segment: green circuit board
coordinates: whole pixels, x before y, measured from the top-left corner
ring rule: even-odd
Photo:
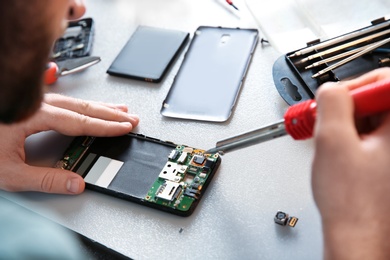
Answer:
[[[220,154],[204,154],[205,150],[195,149],[184,146],[178,146],[169,154],[167,163],[164,167],[145,198],[147,201],[174,208],[183,211],[185,211],[189,209],[194,201],[199,199],[202,192],[203,185],[205,184],[215,165]]]

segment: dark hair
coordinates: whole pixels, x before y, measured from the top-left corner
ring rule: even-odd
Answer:
[[[20,0],[11,0],[9,1],[0,1],[0,48],[1,52],[0,63],[0,122],[9,123],[22,120],[33,113],[39,108],[43,95],[43,76],[51,46],[50,37],[50,33],[44,23],[50,22],[39,16],[39,12],[44,6],[46,1],[40,0],[32,0],[28,1]]]

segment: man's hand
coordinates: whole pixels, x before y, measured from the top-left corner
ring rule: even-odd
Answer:
[[[316,149],[312,172],[312,185],[314,197],[322,217],[325,247],[325,257],[331,259],[390,259],[390,246],[387,240],[390,230],[390,224],[389,220],[390,212],[390,113],[379,115],[357,122],[354,118],[354,109],[353,100],[347,91],[361,86],[390,77],[390,69],[379,69],[354,80],[333,84],[328,83],[320,87],[317,93],[317,119],[314,133]]]
[[[53,130],[66,135],[77,136],[81,135],[102,136],[117,136],[125,134],[131,131],[139,122],[138,116],[128,114],[126,105],[115,105],[84,101],[54,94],[47,94],[45,97],[41,107],[33,116],[25,121],[19,123],[8,125],[0,124],[0,189],[11,191],[37,191],[50,193],[73,194],[78,194],[84,191],[85,185],[83,178],[77,174],[66,170],[30,166],[25,163],[25,150],[24,152],[25,139],[32,134],[44,131]]]

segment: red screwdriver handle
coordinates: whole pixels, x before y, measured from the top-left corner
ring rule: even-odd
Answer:
[[[58,69],[59,71],[57,64],[53,62],[49,62],[47,65],[47,68],[44,75],[44,81],[46,85],[50,85],[56,82],[58,78]]]
[[[384,80],[369,84],[363,87],[357,88],[350,92],[353,97],[355,106],[355,115],[358,117],[362,117],[376,114],[390,110],[390,79]]]
[[[390,81],[388,78],[387,80],[379,81],[351,90],[350,93],[354,101],[355,111],[355,115],[358,117],[362,117],[376,114],[387,111],[390,111]],[[286,132],[296,140],[303,140],[312,137],[316,114],[316,104],[315,100],[308,100],[292,106],[287,110],[284,116]]]
[[[316,113],[316,104],[315,100],[308,100],[289,107],[284,116],[286,132],[296,140],[303,140],[311,137],[313,130],[315,121]]]

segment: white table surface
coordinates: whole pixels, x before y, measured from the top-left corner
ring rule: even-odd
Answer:
[[[139,259],[322,259],[322,240],[320,218],[312,197],[310,183],[310,170],[313,151],[313,141],[294,141],[287,136],[272,141],[229,153],[222,157],[222,164],[198,207],[190,217],[184,218],[87,190],[79,196],[54,195],[30,192],[24,193],[1,192],[0,195],[55,221],[129,257]],[[234,2],[241,10],[237,12],[222,0],[95,0],[87,1],[88,9],[86,16],[92,17],[96,24],[93,54],[103,58],[100,63],[81,73],[61,78],[50,90],[79,98],[127,104],[130,110],[141,117],[140,125],[134,131],[157,138],[206,149],[214,146],[216,141],[280,120],[287,107],[275,88],[272,77],[272,64],[282,53],[275,51],[271,46],[258,44],[244,84],[231,119],[224,123],[214,123],[163,118],[159,113],[162,103],[172,83],[183,57],[184,51],[162,82],[157,84],[109,76],[106,70],[138,25],[144,25],[181,30],[193,33],[198,26],[203,25],[250,28],[258,27],[246,7],[244,0]],[[52,165],[60,156],[71,139],[49,131],[27,139],[28,162],[39,165]],[[297,226],[292,228],[275,225],[273,218],[279,209],[299,218]]]

